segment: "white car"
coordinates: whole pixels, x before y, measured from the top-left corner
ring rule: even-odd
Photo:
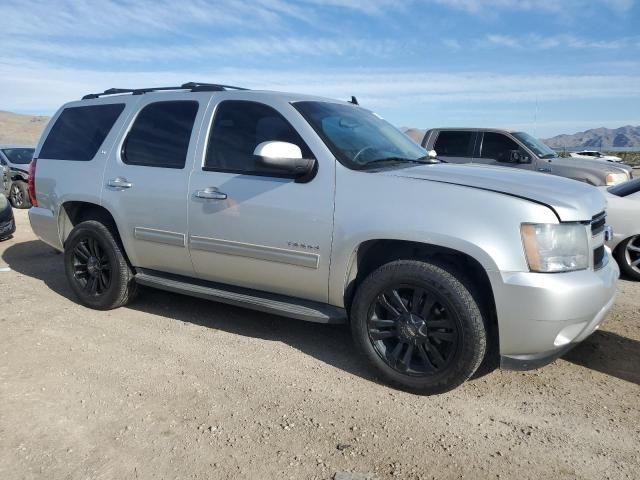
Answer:
[[[613,162],[617,163],[622,162],[622,158],[618,157],[619,156],[607,155],[599,151],[587,150],[576,152],[571,152],[570,156],[574,158],[602,160],[604,161]]]
[[[613,238],[606,243],[612,250],[621,269],[629,278],[640,281],[640,177],[612,187],[600,187],[608,201],[607,216],[607,222],[613,229]]]

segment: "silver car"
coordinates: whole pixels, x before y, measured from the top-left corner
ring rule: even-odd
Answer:
[[[162,89],[113,89],[64,105],[52,119],[37,146],[32,180],[34,205],[28,214],[34,231],[43,241],[63,252],[67,278],[79,301],[90,308],[113,309],[133,300],[139,284],[314,322],[349,323],[356,346],[383,380],[402,389],[428,394],[450,390],[471,377],[483,361],[490,365],[500,359],[504,368],[533,369],[553,360],[596,330],[613,304],[619,270],[605,244],[605,199],[595,188],[573,181],[521,171],[478,165],[450,165],[430,159],[426,151],[379,116],[359,106],[325,98],[191,83]]]
[[[611,248],[622,271],[631,279],[640,281],[640,177],[616,186],[602,189],[608,203],[609,221],[613,229],[613,235],[607,244]]]

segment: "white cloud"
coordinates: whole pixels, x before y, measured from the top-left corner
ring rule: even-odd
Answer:
[[[491,34],[487,36],[488,42],[495,45],[513,48],[520,48],[522,45],[518,39],[512,36],[503,35],[497,34]]]
[[[400,46],[392,41],[382,40],[378,41],[353,38],[320,38],[264,35],[259,37],[229,37],[215,41],[207,40],[197,44],[180,42],[159,46],[149,42],[139,42],[135,45],[105,46],[99,42],[85,42],[72,44],[67,42],[32,39],[7,39],[3,46],[5,56],[30,58],[34,59],[86,61],[98,65],[118,63],[129,65],[163,62],[217,60],[222,59],[235,59],[243,56],[263,59],[276,57],[289,59],[329,56],[328,57],[363,55],[370,57],[383,57],[392,55]]]
[[[168,0],[104,0],[97,2],[86,0],[10,0],[0,3],[0,16],[3,20],[3,35],[36,36],[41,37],[120,38],[124,35],[131,37],[147,36],[157,34],[177,34],[189,36],[188,28],[236,29],[240,27],[254,31],[274,30],[281,27],[283,18],[294,18],[302,21],[308,16],[298,3],[282,0],[260,0],[252,3],[233,0],[218,0],[214,3],[203,0],[184,0],[179,3]]]
[[[538,49],[542,50],[559,48],[582,49],[594,49],[609,50],[635,48],[640,47],[640,41],[636,38],[621,38],[613,40],[602,40],[578,37],[568,34],[548,36],[544,36],[537,34],[532,34],[521,36],[517,36],[497,34],[487,34],[485,44],[511,48],[534,50]]]
[[[6,110],[51,113],[64,102],[79,98],[84,94],[114,87],[137,87],[180,84],[186,81],[217,82],[257,88],[299,92],[345,99],[354,94],[367,106],[383,111],[387,109],[408,111],[435,104],[446,105],[473,102],[487,102],[497,104],[530,102],[536,99],[542,102],[577,99],[581,100],[626,98],[632,101],[640,98],[640,77],[631,75],[603,75],[597,76],[563,75],[502,75],[483,72],[452,73],[436,72],[413,72],[386,70],[375,71],[323,72],[288,70],[274,70],[270,71],[223,69],[200,72],[150,71],[125,72],[66,69],[39,63],[20,62],[14,59],[0,58],[0,109]]]
[[[586,8],[591,8],[595,6],[603,6],[615,11],[626,12],[632,8],[635,0],[433,0],[435,3],[449,7],[461,10],[474,14],[488,14],[496,9],[520,11],[542,11],[560,13],[578,12]]]

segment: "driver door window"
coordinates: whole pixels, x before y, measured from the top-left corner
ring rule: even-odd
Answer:
[[[492,159],[501,162],[509,162],[510,152],[514,150],[519,150],[519,145],[514,141],[502,134],[491,132],[486,132],[483,138],[480,157],[486,159]]]
[[[284,117],[274,109],[266,105],[254,102],[229,100],[223,102],[218,106],[212,127],[204,165],[204,171],[217,171],[250,175],[281,176],[278,172],[272,171],[256,162],[253,152],[260,143],[267,141],[278,141],[291,143],[297,145],[301,149],[303,158],[314,158],[307,145]]]

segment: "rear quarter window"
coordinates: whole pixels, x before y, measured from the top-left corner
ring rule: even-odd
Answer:
[[[92,160],[116,121],[124,109],[125,104],[106,104],[100,105],[73,107],[66,108],[60,115],[51,129],[38,156],[44,159],[52,159],[82,161]]]
[[[184,169],[193,127],[199,106],[198,102],[192,101],[163,101],[149,104],[142,109],[135,120],[125,141],[122,152],[122,159],[125,164],[152,167]]]
[[[468,157],[472,157],[473,155],[474,143],[475,137],[473,132],[457,131],[441,131],[438,136],[434,146],[434,148],[439,156]]]

